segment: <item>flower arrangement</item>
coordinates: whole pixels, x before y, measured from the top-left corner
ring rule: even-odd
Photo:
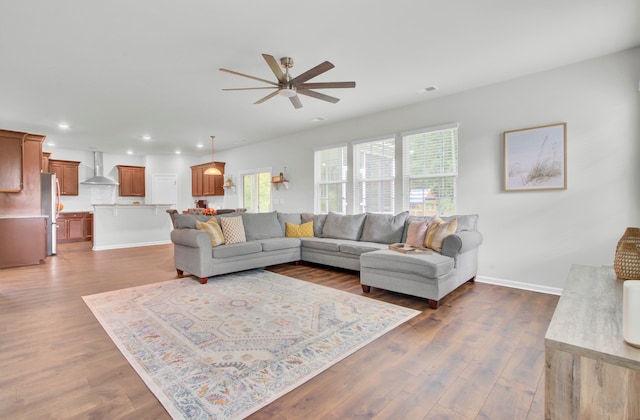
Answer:
[[[204,215],[212,216],[217,214],[216,210],[212,208],[205,208],[204,211]]]

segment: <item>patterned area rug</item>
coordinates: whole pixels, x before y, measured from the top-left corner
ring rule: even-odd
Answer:
[[[181,279],[82,297],[125,357],[172,416],[178,419],[212,419],[243,418],[263,407],[419,313],[414,310],[298,280],[262,270],[256,270],[211,278],[205,286],[191,279]]]

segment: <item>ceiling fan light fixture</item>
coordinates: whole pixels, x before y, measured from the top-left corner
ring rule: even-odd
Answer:
[[[281,89],[278,93],[280,96],[287,97],[292,97],[296,95],[297,94],[295,88],[291,87],[292,88],[285,88]]]

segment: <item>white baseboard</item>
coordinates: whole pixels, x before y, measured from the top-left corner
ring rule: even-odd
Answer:
[[[115,249],[128,248],[137,247],[150,246],[159,245],[172,244],[171,240],[164,241],[147,242],[141,243],[121,244],[111,245],[95,246],[91,249],[94,251],[97,251]]]
[[[558,296],[562,294],[563,289],[540,285],[534,284],[501,279],[477,275],[476,280],[478,282],[501,286],[519,289],[554,295],[558,295]]]

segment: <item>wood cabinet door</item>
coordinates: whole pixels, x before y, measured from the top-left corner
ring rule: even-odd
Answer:
[[[84,222],[83,218],[74,218],[67,220],[67,226],[68,234],[67,239],[84,240]]]
[[[23,186],[23,135],[16,134],[14,135],[0,136],[0,192],[18,192],[22,190]]]
[[[145,167],[131,167],[122,165],[118,165],[119,183],[119,195],[122,196],[144,197],[146,195],[145,184]]]
[[[56,174],[60,187],[60,194],[70,196],[78,196],[78,170],[79,162],[61,161],[49,159],[49,172],[52,172]]]
[[[63,171],[63,180],[61,184],[61,194],[68,195],[78,195],[78,167],[70,165],[64,165],[62,169]]]
[[[93,214],[89,213],[90,214],[87,214],[84,220],[84,235],[85,239],[90,240],[92,240],[93,232]]]
[[[63,241],[68,239],[68,234],[67,219],[59,218],[57,220],[57,241]]]
[[[203,174],[204,170],[201,168],[192,168],[192,196],[197,197],[203,195]]]

